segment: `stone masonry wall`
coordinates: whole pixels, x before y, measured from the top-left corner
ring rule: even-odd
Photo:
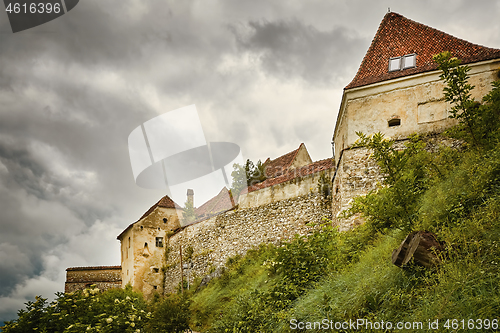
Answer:
[[[121,266],[111,266],[109,267],[103,266],[101,267],[80,267],[68,268],[66,274],[65,291],[66,293],[73,292],[77,290],[82,290],[94,284],[101,290],[105,290],[115,288],[121,288]]]
[[[371,158],[371,150],[362,147],[360,148],[346,149],[343,153],[335,176],[332,188],[332,195],[333,199],[332,206],[334,220],[340,231],[345,231],[363,223],[363,220],[358,213],[353,216],[348,218],[342,218],[342,213],[349,209],[354,198],[358,196],[365,195],[372,190],[375,190],[383,180],[380,170],[375,160]]]
[[[361,147],[344,150],[333,182],[332,191],[332,213],[334,222],[338,227],[340,231],[346,231],[365,222],[359,213],[347,218],[343,218],[343,213],[350,208],[355,197],[368,194],[370,191],[375,190],[381,186],[384,178],[375,160],[371,156],[371,150]],[[438,150],[440,146],[444,146],[459,149],[461,146],[461,142],[444,136],[439,134],[429,134],[423,139],[426,143],[426,150],[433,152]],[[397,149],[404,149],[406,140],[396,141],[394,147]]]
[[[192,262],[193,267],[190,273],[190,281],[192,282],[195,276],[204,276],[209,274],[211,268],[218,268],[224,265],[228,257],[238,254],[244,254],[248,250],[262,243],[269,243],[278,244],[294,237],[295,234],[304,235],[311,233],[314,229],[319,229],[319,225],[313,226],[313,222],[321,222],[324,217],[331,219],[331,206],[323,200],[318,193],[311,193],[300,197],[284,200],[253,208],[230,211],[211,218],[198,224],[191,225],[171,237],[168,242],[169,252],[164,270],[165,278],[164,290],[167,293],[176,291],[180,281],[180,264],[179,247],[182,246],[183,252],[183,263],[186,264],[186,251],[190,245],[193,249]],[[185,270],[183,278],[187,279],[187,274]]]

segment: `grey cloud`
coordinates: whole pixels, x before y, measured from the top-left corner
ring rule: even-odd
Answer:
[[[11,319],[7,304],[22,304],[29,293],[38,288],[47,269],[63,275],[65,267],[73,265],[117,264],[116,233],[136,219],[165,193],[140,189],[133,182],[127,148],[127,137],[136,126],[160,113],[195,103],[201,113],[208,112],[205,131],[211,141],[228,141],[238,143],[246,156],[255,160],[276,157],[297,148],[300,141],[305,141],[309,151],[316,150],[319,158],[329,157],[331,133],[338,102],[328,98],[343,88],[353,76],[387,8],[367,1],[305,3],[301,2],[237,1],[216,1],[206,8],[204,2],[189,1],[85,0],[66,15],[38,28],[16,34],[9,34],[10,29],[0,12],[0,222],[0,258],[16,258],[15,262],[5,263],[0,268],[0,295],[9,294],[11,298],[0,298],[0,318]],[[455,16],[468,17],[469,11],[461,5],[450,11],[444,6],[432,3],[432,14],[422,4],[410,3],[392,9],[408,17],[433,26],[433,22],[456,24]],[[483,15],[493,28],[498,8]],[[60,260],[49,266],[43,259],[52,254]],[[245,56],[259,59],[260,66],[245,62]],[[63,276],[57,282],[55,288],[63,289]],[[153,95],[144,94],[145,87],[151,88]],[[42,288],[40,292],[46,297],[52,296]],[[301,81],[290,89],[290,81]],[[13,289],[30,290],[22,294]],[[476,34],[484,31],[475,25]],[[312,117],[302,117],[306,111]],[[432,16],[434,21],[423,20]]]
[[[312,83],[332,83],[337,75],[344,76],[346,67],[352,66],[352,54],[357,53],[365,47],[366,41],[350,30],[340,27],[327,31],[320,31],[312,26],[304,24],[298,20],[268,22],[264,21],[252,21],[248,23],[250,33],[244,33],[239,29],[233,27],[238,46],[244,51],[255,53],[260,57],[264,69],[270,73],[286,78],[301,77]]]
[[[40,265],[37,270],[32,261],[18,246],[5,242],[0,243],[0,280],[2,284],[0,288],[0,296],[6,295],[16,284],[25,279],[27,275],[34,275],[37,271],[39,272],[41,268]]]

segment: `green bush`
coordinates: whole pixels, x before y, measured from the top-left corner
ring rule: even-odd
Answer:
[[[159,299],[150,304],[151,318],[147,325],[147,331],[150,332],[166,332],[164,333],[183,332],[189,328],[190,312],[189,308],[191,302],[187,296],[184,294],[182,295],[170,295],[162,299]]]
[[[35,302],[28,302],[26,309],[18,311],[18,320],[6,322],[2,330],[9,333],[44,332],[62,332],[66,333],[75,332],[140,332],[150,315],[146,310],[146,304],[141,295],[132,291],[130,287],[125,289],[113,289],[103,293],[94,287],[71,293],[57,293],[57,299],[48,306],[45,298],[37,296]]]

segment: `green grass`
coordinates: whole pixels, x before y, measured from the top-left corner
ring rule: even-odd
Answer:
[[[424,326],[430,321],[440,320],[438,332],[454,331],[443,326],[448,319],[489,319],[500,319],[500,290],[497,285],[500,274],[500,185],[500,154],[469,151],[459,155],[450,163],[442,163],[438,166],[447,170],[437,179],[434,174],[425,191],[416,198],[413,230],[427,229],[434,232],[447,249],[441,265],[432,269],[424,269],[412,264],[402,270],[391,263],[391,255],[408,233],[391,226],[380,233],[368,223],[354,231],[339,233],[329,228],[305,238],[297,238],[281,247],[269,246],[230,261],[227,271],[192,298],[193,322],[203,332],[301,332],[290,328],[290,320],[295,319],[302,322],[320,322],[324,319],[341,322],[360,318],[375,322],[422,322]],[[386,200],[373,200],[374,204],[386,204]]]
[[[263,290],[268,287],[268,283],[271,279],[268,275],[267,268],[263,266],[264,261],[271,256],[274,251],[275,247],[271,245],[267,246],[263,245],[259,248],[254,250],[250,250],[244,258],[238,257],[228,259],[228,268],[223,271],[222,276],[214,280],[206,287],[192,296],[193,304],[191,308],[192,312],[192,325],[193,329],[205,330],[213,325],[214,321],[220,320],[227,310],[235,306],[239,297],[244,297],[249,295],[254,290]]]

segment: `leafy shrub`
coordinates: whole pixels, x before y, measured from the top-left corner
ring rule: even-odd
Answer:
[[[171,295],[150,304],[151,318],[147,325],[147,331],[152,332],[163,332],[167,333],[174,332],[183,332],[189,328],[190,313],[189,309],[191,302],[186,294],[178,295]]]
[[[26,310],[19,310],[17,320],[4,323],[3,332],[13,333],[22,332],[62,332],[66,333],[75,332],[140,332],[150,315],[146,310],[146,304],[141,295],[132,291],[130,287],[125,289],[113,289],[102,293],[96,288],[91,288],[71,293],[57,293],[57,299],[47,306],[47,300],[37,295],[35,302],[28,302]]]

